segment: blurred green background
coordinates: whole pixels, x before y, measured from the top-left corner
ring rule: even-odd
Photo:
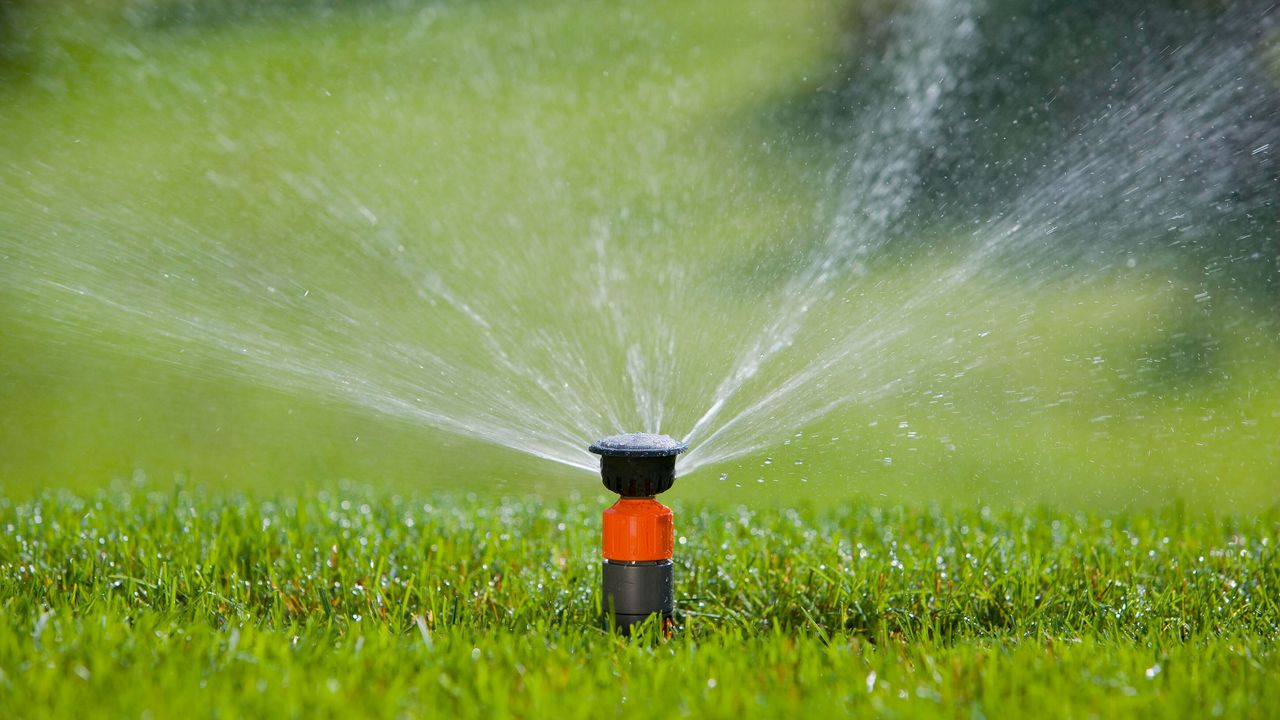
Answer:
[[[761,261],[822,230],[813,210],[831,200],[830,172],[839,162],[839,104],[870,16],[841,1],[590,3],[580,2],[274,2],[123,0],[37,3],[0,3],[0,251],[0,347],[0,489],[14,496],[52,485],[85,488],[141,476],[260,491],[345,479],[395,487],[548,494],[600,491],[593,477],[505,449],[378,415],[331,398],[276,387],[270,377],[230,373],[205,356],[179,361],[139,330],[35,294],[10,256],[16,247],[94,266],[94,213],[145,238],[181,227],[254,246],[282,242],[293,232],[313,243],[350,242],[354,233],[273,186],[280,173],[325,171],[335,186],[375,195],[415,232],[478,244],[509,215],[524,221],[530,246],[577,232],[611,207],[637,207],[659,232],[671,235],[734,296],[751,297]],[[981,358],[940,404],[916,393],[843,408],[807,427],[781,428],[775,448],[693,474],[676,487],[682,497],[753,503],[854,499],[1123,507],[1185,499],[1197,508],[1250,511],[1273,505],[1280,489],[1280,345],[1271,275],[1251,285],[1203,277],[1202,266],[1163,257],[1139,274],[1120,271],[1007,288],[1001,304],[980,311],[999,332],[973,350]],[[884,268],[865,302],[894,302],[940,273],[939,258]],[[554,181],[534,194],[549,158],[556,162]],[[744,300],[732,326],[762,311]],[[983,298],[960,295],[946,301],[982,307]],[[138,246],[164,252],[152,236]]]

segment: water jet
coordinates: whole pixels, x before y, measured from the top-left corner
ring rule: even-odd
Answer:
[[[675,481],[675,457],[687,449],[687,445],[666,435],[632,433],[605,437],[589,447],[591,452],[601,456],[600,469],[604,486],[621,498],[602,514],[602,598],[607,615],[618,630],[628,632],[631,626],[657,613],[669,624],[674,611],[673,564],[674,531],[672,510],[656,501],[655,496],[671,488]]]

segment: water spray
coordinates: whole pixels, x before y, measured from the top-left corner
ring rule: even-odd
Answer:
[[[590,451],[601,456],[600,468],[604,486],[622,497],[603,513],[602,564],[603,603],[616,628],[625,633],[634,624],[656,614],[669,623],[674,611],[673,564],[674,531],[672,510],[655,500],[655,496],[671,488],[675,481],[675,457],[687,449],[687,445],[668,436],[643,433],[632,433],[604,438],[589,447]]]

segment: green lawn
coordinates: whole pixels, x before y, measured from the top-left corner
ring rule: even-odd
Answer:
[[[49,493],[27,502],[0,501],[0,612],[0,704],[8,717],[323,716],[596,717],[821,716],[859,712],[894,717],[1270,717],[1280,700],[1278,516],[1206,519],[1178,507],[1133,514],[884,509],[863,504],[767,511],[676,503],[679,630],[672,639],[612,637],[599,623],[598,513],[610,500],[602,490],[571,501],[510,500],[492,502],[388,493],[347,486],[261,498],[122,485],[93,495]]]

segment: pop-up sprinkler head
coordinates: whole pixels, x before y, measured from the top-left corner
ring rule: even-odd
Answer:
[[[604,486],[622,497],[603,514],[603,600],[618,629],[626,633],[631,626],[657,613],[669,621],[674,611],[673,573],[672,559],[674,543],[673,512],[655,500],[654,496],[669,489],[675,481],[675,456],[687,450],[687,445],[668,436],[642,433],[632,433],[605,438],[590,446],[590,451],[601,456],[601,474]]]

